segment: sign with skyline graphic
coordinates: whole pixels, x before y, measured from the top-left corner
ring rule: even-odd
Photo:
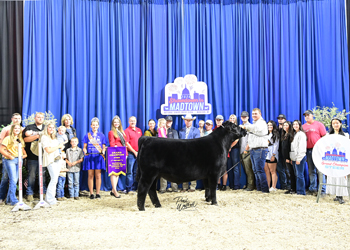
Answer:
[[[161,115],[174,115],[197,114],[210,114],[212,111],[211,104],[208,103],[208,88],[206,83],[197,81],[197,76],[190,74],[183,77],[179,77],[174,80],[174,83],[168,83],[165,87],[165,104],[161,104]]]
[[[350,148],[350,144],[349,135],[344,136],[340,135],[333,134],[325,136],[318,140],[313,149],[312,156],[314,162],[317,169],[327,176],[336,177],[342,177],[347,176],[350,172],[350,166],[348,156]]]

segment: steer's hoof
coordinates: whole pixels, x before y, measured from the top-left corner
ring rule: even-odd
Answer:
[[[211,199],[207,197],[205,200],[207,201],[205,202],[211,202],[212,200]]]
[[[145,211],[145,207],[138,207],[139,211]]]
[[[218,205],[218,203],[216,202],[212,202],[211,205],[219,206]]]
[[[155,204],[153,205],[157,208],[160,208],[161,206],[160,202],[159,204]]]

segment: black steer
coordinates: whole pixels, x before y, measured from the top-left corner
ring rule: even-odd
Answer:
[[[212,202],[212,204],[217,204],[216,195],[216,190],[218,179],[226,171],[227,158],[230,147],[233,141],[246,135],[246,131],[233,123],[227,121],[208,136],[196,139],[185,140],[181,139],[170,139],[151,137],[141,137],[138,142],[139,150],[137,158],[138,164],[137,177],[138,183],[137,205],[140,211],[146,210],[144,206],[147,193],[149,194],[151,200],[155,207],[161,207],[156,191],[157,180],[162,177],[171,182],[180,183],[203,179],[206,190],[206,200]]]

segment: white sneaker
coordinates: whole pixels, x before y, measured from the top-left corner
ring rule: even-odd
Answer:
[[[5,205],[5,203],[1,198],[0,201],[0,205]]]
[[[272,186],[269,190],[270,192],[274,192],[278,190],[274,188]]]

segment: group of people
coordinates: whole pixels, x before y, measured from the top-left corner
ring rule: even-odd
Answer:
[[[21,159],[26,159],[26,165],[28,173],[27,199],[30,203],[33,199],[36,176],[39,170],[38,143],[42,144],[43,188],[46,202],[53,205],[62,200],[69,199],[79,200],[79,182],[81,170],[88,171],[88,186],[90,194],[89,199],[100,199],[101,177],[101,171],[106,170],[105,157],[107,142],[105,135],[99,131],[99,118],[92,118],[90,125],[91,129],[84,137],[82,141],[83,148],[78,148],[79,140],[76,135],[72,116],[68,114],[62,115],[61,124],[56,131],[55,123],[44,124],[44,114],[39,112],[35,116],[35,123],[23,128],[21,124],[21,115],[17,113],[13,114],[11,124],[3,129],[0,135],[0,152],[3,158],[3,170],[0,188],[0,204],[5,204],[15,205],[18,201],[16,194],[16,187],[18,179],[18,167],[20,159],[18,157],[18,143],[24,145]],[[325,176],[316,170],[312,157],[312,151],[315,144],[319,139],[327,134],[325,127],[322,123],[315,121],[311,109],[304,112],[306,123],[302,125],[301,121],[296,120],[292,123],[286,120],[286,116],[282,114],[277,117],[278,125],[272,120],[267,122],[262,118],[260,109],[256,108],[252,111],[253,124],[249,122],[249,112],[243,111],[240,116],[241,122],[240,126],[248,131],[248,135],[233,142],[229,151],[227,163],[227,170],[218,181],[218,190],[226,191],[228,179],[231,190],[240,189],[241,163],[248,179],[243,187],[247,191],[257,190],[266,193],[276,191],[278,177],[286,194],[315,194],[317,190],[317,179],[322,177],[325,184]],[[129,117],[129,126],[124,130],[119,115],[112,118],[111,129],[108,134],[109,147],[127,147],[127,168],[125,193],[134,194],[137,189],[136,175],[137,167],[138,141],[141,135],[177,139],[192,139],[206,136],[222,125],[224,118],[221,114],[215,117],[215,128],[212,120],[200,120],[197,128],[193,126],[193,121],[197,118],[190,115],[182,116],[186,126],[178,132],[172,126],[173,120],[172,116],[167,116],[158,120],[156,129],[156,121],[151,118],[148,122],[148,129],[143,133],[141,129],[136,126],[137,121],[135,116]],[[161,177],[159,193],[172,192],[192,192],[196,190],[197,180],[182,184],[181,190],[177,183],[169,183]],[[341,120],[334,118],[329,133],[349,136],[343,132]],[[112,187],[110,195],[116,198],[121,198],[116,187],[120,176],[112,172],[110,176]],[[327,192],[336,195],[336,201],[344,203],[342,196],[346,195],[343,188],[327,188]],[[306,161],[308,165],[310,186],[306,193],[304,171]],[[327,178],[327,183],[334,183],[345,182],[336,178]],[[238,125],[237,115],[231,114],[229,121]],[[50,176],[50,182],[46,189],[46,170]],[[65,195],[64,189],[67,178],[69,194]],[[326,193],[326,188],[322,187],[322,193]],[[95,182],[95,194],[94,191],[94,178]]]
[[[277,117],[278,125],[272,120],[266,122],[261,116],[261,111],[255,108],[252,113],[253,123],[245,122],[247,116],[247,112],[242,112],[241,117],[243,123],[241,127],[246,129],[249,133],[246,137],[241,139],[241,147],[243,163],[247,176],[247,191],[254,189],[254,177],[255,177],[256,190],[267,193],[276,191],[277,180],[279,175],[281,185],[281,189],[286,189],[286,194],[311,195],[316,195],[318,188],[318,184],[320,180],[324,183],[342,185],[342,187],[327,186],[327,193],[337,196],[334,200],[342,204],[344,203],[343,196],[348,195],[346,185],[349,185],[349,176],[340,178],[328,177],[326,183],[326,178],[315,166],[312,156],[313,149],[317,141],[322,137],[328,135],[324,125],[314,119],[314,115],[312,110],[305,111],[303,115],[307,123],[302,125],[301,120],[294,120],[293,123],[287,121],[286,117],[283,113]],[[331,126],[329,130],[329,134],[337,134],[345,136],[349,139],[349,135],[342,130],[342,121],[336,117],[331,120]],[[308,191],[306,193],[304,170],[307,161],[310,184]],[[249,150],[250,154],[250,159],[251,165],[245,158]],[[322,187],[322,196],[326,193],[325,184]],[[253,171],[254,176],[251,174],[250,165]]]

